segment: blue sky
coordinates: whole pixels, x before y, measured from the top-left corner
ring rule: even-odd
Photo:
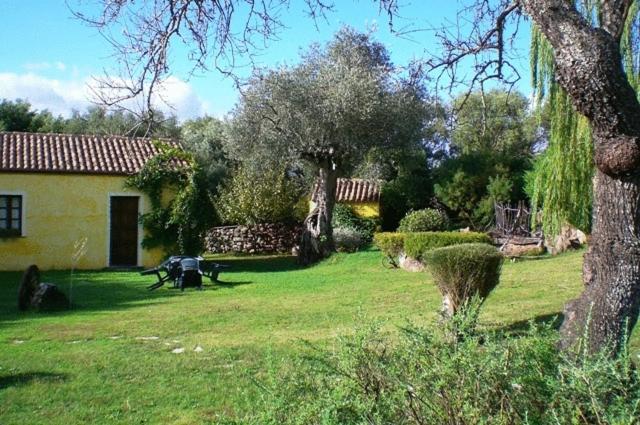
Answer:
[[[102,71],[112,72],[113,59],[109,44],[92,28],[87,27],[73,18],[64,0],[0,0],[3,22],[0,28],[0,98],[22,98],[28,100],[36,109],[48,109],[56,114],[69,115],[72,109],[84,110],[90,103],[89,87],[93,76],[101,75]],[[300,50],[314,42],[326,42],[343,25],[349,25],[360,31],[377,26],[376,38],[387,46],[395,63],[403,64],[411,59],[424,57],[438,48],[433,31],[421,31],[412,34],[410,39],[390,34],[386,15],[380,13],[376,2],[368,0],[335,0],[335,11],[329,14],[327,22],[319,21],[317,29],[304,14],[305,6],[303,0],[292,0],[289,10],[282,12],[281,19],[287,26],[259,57],[260,65],[296,64]],[[214,71],[188,78],[190,66],[182,48],[176,48],[172,57],[173,73],[167,85],[165,96],[181,120],[207,114],[222,117],[232,108],[238,98],[232,82]],[[405,0],[401,3],[400,16],[393,27],[419,29],[438,27],[454,20],[461,1]],[[527,59],[528,29],[524,26],[516,46],[523,57],[518,63],[523,78],[518,89],[529,94]],[[83,11],[91,11],[91,1],[84,0]],[[239,74],[248,73],[249,69],[240,69]],[[72,6],[79,0],[68,0]]]

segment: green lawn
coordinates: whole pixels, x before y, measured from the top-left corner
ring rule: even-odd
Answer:
[[[339,254],[313,268],[299,269],[290,257],[244,257],[223,259],[233,268],[220,276],[225,284],[207,285],[205,291],[188,290],[183,293],[166,287],[149,293],[145,288],[154,279],[131,272],[75,272],[73,290],[74,310],[53,314],[17,313],[15,304],[19,273],[0,273],[0,424],[151,423],[213,423],[219,413],[236,416],[250,415],[260,391],[256,384],[270,361],[283,361],[304,349],[303,339],[326,345],[338,334],[349,332],[358,322],[374,318],[386,318],[391,326],[404,323],[406,318],[419,322],[434,322],[439,305],[439,294],[426,274],[383,269],[379,252],[373,250],[350,255]],[[518,328],[531,319],[545,320],[561,311],[563,303],[580,292],[581,251],[553,258],[505,264],[500,284],[485,304],[481,320],[485,326]],[[57,284],[68,293],[70,272],[44,272],[43,280]],[[172,353],[175,348],[184,348],[184,353]]]

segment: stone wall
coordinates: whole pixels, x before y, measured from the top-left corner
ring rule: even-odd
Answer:
[[[205,239],[205,245],[207,252],[216,253],[225,253],[229,252],[253,254],[260,253],[291,253],[292,249],[298,245],[302,227],[279,224],[258,224],[260,225],[243,226],[245,225],[215,227],[209,231]]]

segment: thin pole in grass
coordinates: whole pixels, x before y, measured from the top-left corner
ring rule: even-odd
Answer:
[[[74,271],[81,258],[85,256],[87,251],[87,247],[88,237],[85,236],[78,239],[74,242],[74,250],[72,254],[72,265],[70,274],[69,287],[69,309],[72,305],[73,295],[72,297]]]

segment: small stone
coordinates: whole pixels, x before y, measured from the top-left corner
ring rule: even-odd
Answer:
[[[135,339],[142,340],[157,340],[160,338],[157,336],[141,336],[143,337],[138,337]]]
[[[180,354],[184,352],[185,350],[184,348],[180,347],[178,348],[176,348],[171,351],[172,353],[176,354]]]
[[[194,348],[194,352],[198,352],[199,353],[204,351],[204,349],[200,346],[199,345]]]
[[[16,344],[22,344],[26,341],[22,340],[14,340],[13,343]]]

